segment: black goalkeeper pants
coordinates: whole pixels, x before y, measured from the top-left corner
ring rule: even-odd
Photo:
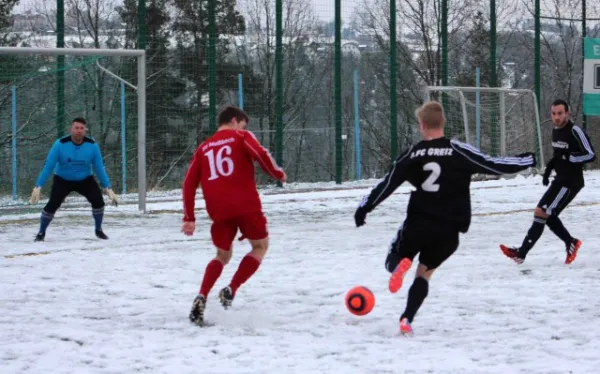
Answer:
[[[85,197],[90,203],[93,209],[98,209],[103,208],[105,204],[103,198],[101,190],[93,176],[90,176],[80,181],[69,181],[55,175],[54,177],[49,200],[44,209],[44,211],[50,214],[54,214],[58,210],[65,199],[71,192],[76,192]]]

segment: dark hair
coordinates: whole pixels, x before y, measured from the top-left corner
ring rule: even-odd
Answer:
[[[80,117],[77,117],[73,119],[71,123],[75,123],[75,122],[84,124],[85,126],[86,124],[86,122],[84,118]]]
[[[241,109],[237,107],[233,106],[228,106],[221,111],[218,116],[218,124],[223,125],[231,122],[234,118],[238,121],[245,120],[247,124],[249,121],[248,115]]]
[[[563,105],[565,112],[569,112],[569,105],[565,100],[561,99],[557,99],[552,103],[552,107],[553,106]]]

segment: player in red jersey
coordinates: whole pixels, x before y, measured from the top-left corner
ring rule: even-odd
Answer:
[[[243,258],[229,285],[220,291],[219,296],[222,305],[226,308],[230,306],[238,288],[250,278],[257,270],[268,249],[268,240],[267,221],[262,211],[262,206],[255,182],[254,161],[258,162],[261,168],[273,178],[282,182],[287,180],[286,174],[276,163],[269,153],[258,141],[251,132],[245,130],[249,121],[247,114],[238,107],[226,107],[219,115],[218,120],[219,127],[216,133],[197,147],[183,183],[183,196],[184,214],[182,231],[189,236],[193,235],[195,228],[195,217],[194,212],[196,189],[201,186],[208,215],[213,222],[211,228],[212,240],[217,249],[216,257],[208,263],[198,295],[194,300],[189,317],[192,322],[200,326],[204,325],[204,312],[208,294],[221,274],[224,267],[230,261],[232,254],[232,245],[239,228],[243,238],[247,238],[253,249]]]

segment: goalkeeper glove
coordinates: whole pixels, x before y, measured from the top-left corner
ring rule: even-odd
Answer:
[[[41,192],[41,188],[40,186],[36,186],[33,190],[31,195],[30,202],[31,204],[35,204],[40,200]]]
[[[118,200],[116,195],[111,188],[107,188],[106,191],[107,196],[108,196],[114,206],[118,206],[119,201]]]
[[[356,227],[359,227],[365,224],[366,217],[368,212],[367,213],[367,209],[363,207],[359,207],[356,211],[354,216]]]

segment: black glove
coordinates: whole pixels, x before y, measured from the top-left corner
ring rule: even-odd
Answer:
[[[356,227],[359,227],[365,224],[365,222],[366,216],[368,212],[366,211],[368,210],[363,207],[359,207],[356,211],[354,216]]]
[[[547,186],[549,183],[549,178],[552,171],[554,167],[554,161],[555,160],[551,159],[546,166],[545,171],[543,176],[543,180],[542,182],[544,186]]]
[[[542,182],[544,186],[548,186],[549,182],[549,179],[552,169],[548,167],[546,167],[543,177],[543,178]]]
[[[536,156],[535,153],[531,152],[526,152],[518,154],[515,156],[518,157],[523,158],[531,156],[533,159],[533,165],[531,166],[536,166],[537,164]]]

